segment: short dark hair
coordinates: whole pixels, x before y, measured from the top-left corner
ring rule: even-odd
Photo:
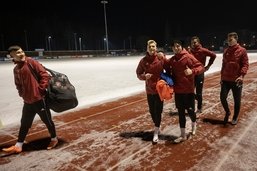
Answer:
[[[230,34],[229,32],[227,36],[230,37],[234,37],[237,41],[238,39],[238,34],[235,32],[230,32]]]
[[[198,39],[197,40],[200,44],[200,38],[197,36],[193,36],[191,39],[192,42],[194,39]]]
[[[12,51],[16,51],[20,49],[21,49],[21,47],[17,45],[13,45],[8,48],[8,51],[9,55]]]
[[[173,48],[174,44],[178,44],[182,46],[183,48],[183,42],[181,40],[176,39],[172,40],[172,41],[171,45]]]

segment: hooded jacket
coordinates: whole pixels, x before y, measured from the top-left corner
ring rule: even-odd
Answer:
[[[25,57],[25,61],[18,62],[14,62],[16,65],[13,70],[14,76],[14,81],[20,97],[22,97],[25,103],[31,104],[44,98],[45,94],[45,89],[47,88],[50,77],[49,75],[42,65],[37,61],[29,57]],[[39,83],[36,79],[32,73],[28,65],[31,64],[32,67],[39,78]]]
[[[228,48],[224,50],[223,57],[223,59],[221,71],[221,80],[226,81],[235,81],[238,77],[243,76],[247,73],[249,66],[248,57],[246,49],[242,47],[238,44],[236,44],[236,45],[228,47]]]
[[[181,93],[185,94],[190,93],[194,93],[194,76],[202,73],[205,71],[204,67],[201,62],[198,61],[194,56],[190,54],[184,49],[178,54],[176,54],[170,58],[168,64],[170,68],[171,73],[174,80],[174,86],[173,86],[175,94],[176,93]],[[192,74],[188,76],[186,76],[184,72],[187,68],[187,67],[191,69],[192,70]]]
[[[206,61],[206,59],[209,55],[210,59],[207,65],[210,66],[212,65],[216,57],[216,54],[213,52],[201,46],[203,45],[199,44],[200,45],[196,47],[191,49],[190,51],[198,61],[200,61],[205,67]]]
[[[145,85],[146,93],[149,94],[156,94],[158,93],[156,89],[157,80],[158,81],[159,81],[161,73],[163,70],[164,60],[165,62],[166,58],[161,59],[158,59],[157,54],[151,55],[148,54],[150,53],[146,53],[146,56],[141,59],[137,67],[136,72],[137,76],[139,80],[145,80]],[[151,78],[147,80],[146,79],[145,74],[148,73],[153,74]]]

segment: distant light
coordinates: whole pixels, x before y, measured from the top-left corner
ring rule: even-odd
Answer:
[[[101,1],[101,3],[106,4],[109,2],[107,1]]]

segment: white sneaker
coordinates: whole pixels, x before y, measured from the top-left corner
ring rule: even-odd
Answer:
[[[153,143],[158,143],[158,139],[159,141],[158,137],[158,133],[154,133],[153,139]]]
[[[181,136],[174,140],[174,143],[180,143],[187,140],[187,137],[183,137]]]
[[[195,123],[196,124],[192,124],[192,135],[195,135],[196,134],[197,124]]]
[[[153,142],[155,145],[157,143],[159,139],[158,140],[159,131],[159,127],[155,127],[154,129]]]

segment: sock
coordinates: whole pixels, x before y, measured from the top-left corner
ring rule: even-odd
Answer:
[[[57,137],[53,137],[55,138],[51,138],[51,141],[57,141],[58,140]]]
[[[196,126],[196,122],[192,122],[192,127],[195,127]]]
[[[196,124],[197,126],[196,122],[192,122],[192,134],[195,135],[196,131]]]
[[[155,127],[154,132],[156,134],[160,133],[159,132],[159,127]]]
[[[182,138],[186,137],[186,132],[185,128],[180,128],[181,132],[181,137],[184,137]]]
[[[23,143],[24,142],[16,142],[15,146],[18,147],[22,149]]]

